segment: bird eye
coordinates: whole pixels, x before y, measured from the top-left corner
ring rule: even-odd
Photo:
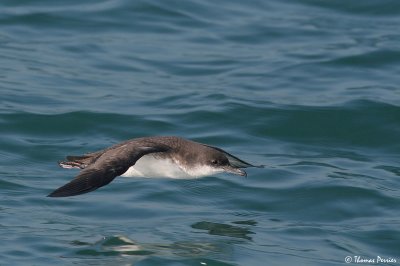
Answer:
[[[216,160],[212,160],[211,163],[215,165],[219,164],[218,163],[218,161]]]

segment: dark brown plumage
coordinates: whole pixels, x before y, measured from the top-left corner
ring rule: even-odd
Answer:
[[[134,166],[138,160],[147,155],[152,155],[152,157],[160,160],[167,159],[176,164],[179,169],[184,173],[191,175],[191,169],[198,169],[195,167],[205,166],[209,169],[222,172],[223,171],[246,176],[246,172],[240,169],[248,167],[263,167],[250,164],[218,148],[195,142],[181,138],[172,136],[170,137],[151,137],[139,138],[126,141],[96,152],[86,154],[82,156],[67,156],[67,161],[59,162],[60,166],[64,168],[78,168],[83,170],[70,182],[52,192],[48,197],[64,197],[77,195],[89,192],[108,184],[116,177],[126,173],[130,167]],[[151,167],[157,168],[157,164]]]

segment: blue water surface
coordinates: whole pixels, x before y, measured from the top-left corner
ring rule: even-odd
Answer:
[[[324,265],[359,264],[357,260],[385,259],[382,265],[398,265],[400,261],[400,87],[400,44],[399,23],[400,1],[334,1],[298,0],[282,1],[205,1],[119,0],[83,1],[8,1],[0,1],[0,197],[0,265]],[[191,180],[118,178],[109,185],[93,192],[75,197],[54,199],[45,196],[71,179],[79,172],[59,168],[56,162],[71,154],[76,155],[98,150],[127,139],[153,135],[176,135],[222,148],[249,162],[267,165],[262,169],[248,169],[248,178],[224,174]]]

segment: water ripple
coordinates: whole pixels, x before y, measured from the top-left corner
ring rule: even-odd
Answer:
[[[45,265],[66,264],[89,265],[302,265],[338,265],[348,256],[361,255],[395,257],[398,253],[399,160],[400,144],[398,77],[399,67],[398,2],[392,0],[372,1],[249,1],[146,1],[103,0],[94,2],[66,1],[31,3],[18,1],[0,1],[0,171],[1,213],[0,232],[5,243],[0,252],[0,263],[14,265]],[[193,180],[133,179],[116,178],[110,185],[78,197],[56,199],[45,197],[48,193],[73,178],[78,172],[58,168],[57,161],[70,154],[80,154],[97,150],[127,139],[151,135],[177,135],[220,147],[251,163],[267,165],[262,169],[247,169],[248,178],[223,174]]]

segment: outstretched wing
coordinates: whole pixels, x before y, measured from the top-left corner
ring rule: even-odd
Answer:
[[[242,168],[253,167],[262,168],[265,166],[263,165],[254,165],[244,161],[233,155],[221,149],[216,147],[203,144],[203,145],[217,150],[225,154],[225,155],[228,159],[231,166],[238,168]]]
[[[143,156],[150,153],[164,152],[170,149],[166,146],[159,145],[156,147],[139,147],[136,145],[131,145],[127,144],[117,149],[106,150],[96,161],[96,162],[84,169],[70,182],[52,192],[48,197],[65,197],[78,195],[90,192],[108,184],[118,176],[123,174]]]

